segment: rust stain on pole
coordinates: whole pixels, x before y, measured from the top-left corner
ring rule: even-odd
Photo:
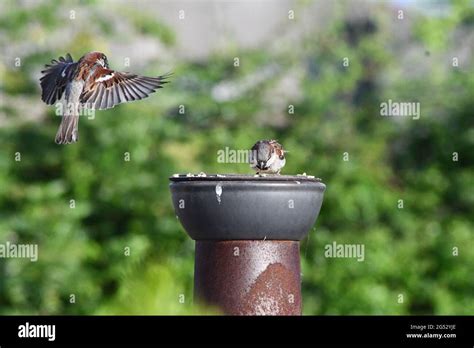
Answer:
[[[301,315],[301,288],[299,246],[299,241],[271,240],[231,240],[229,241],[196,241],[195,270],[195,298],[199,301],[219,306],[226,314],[237,315]]]

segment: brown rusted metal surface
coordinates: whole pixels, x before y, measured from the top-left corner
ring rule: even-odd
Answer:
[[[299,246],[299,241],[283,241],[279,240],[259,241],[254,240],[248,241],[240,240],[238,241],[196,241],[195,270],[195,298],[199,301],[218,306],[224,313],[232,315],[301,315],[301,288]]]

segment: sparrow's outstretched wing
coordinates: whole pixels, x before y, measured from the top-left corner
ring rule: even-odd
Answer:
[[[147,97],[168,82],[167,79],[171,74],[155,77],[146,77],[124,72],[118,72],[105,68],[98,68],[91,77],[89,81],[85,86],[80,98],[81,103],[91,109],[106,109],[111,108],[120,103],[142,99]]]
[[[51,64],[47,65],[45,70],[41,71],[44,75],[40,78],[40,82],[42,90],[42,99],[46,104],[50,105],[54,104],[58,100],[60,100],[65,90],[67,82],[73,79],[77,64],[73,60],[69,52],[64,59],[64,57],[59,57],[59,60],[52,60]]]

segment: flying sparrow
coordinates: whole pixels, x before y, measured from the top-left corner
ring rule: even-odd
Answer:
[[[252,169],[256,170],[257,174],[264,173],[279,174],[281,170],[285,165],[286,162],[285,157],[285,151],[282,146],[275,140],[259,140],[252,148],[250,154],[250,165]]]
[[[43,75],[40,80],[42,91],[42,99],[48,106],[60,101],[62,109],[62,120],[55,139],[57,144],[67,144],[76,142],[78,138],[78,126],[79,116],[82,109],[107,109],[121,103],[142,99],[147,97],[165,84],[170,74],[156,77],[145,77],[126,72],[119,72],[109,69],[107,58],[102,52],[91,52],[84,55],[75,63],[69,53],[64,57],[52,61],[50,65],[46,65],[46,69],[42,71]]]

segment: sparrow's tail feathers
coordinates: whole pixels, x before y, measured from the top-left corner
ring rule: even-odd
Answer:
[[[69,144],[78,141],[78,127],[79,115],[65,115],[67,116],[62,116],[62,120],[60,126],[56,135],[55,142],[58,144]]]

